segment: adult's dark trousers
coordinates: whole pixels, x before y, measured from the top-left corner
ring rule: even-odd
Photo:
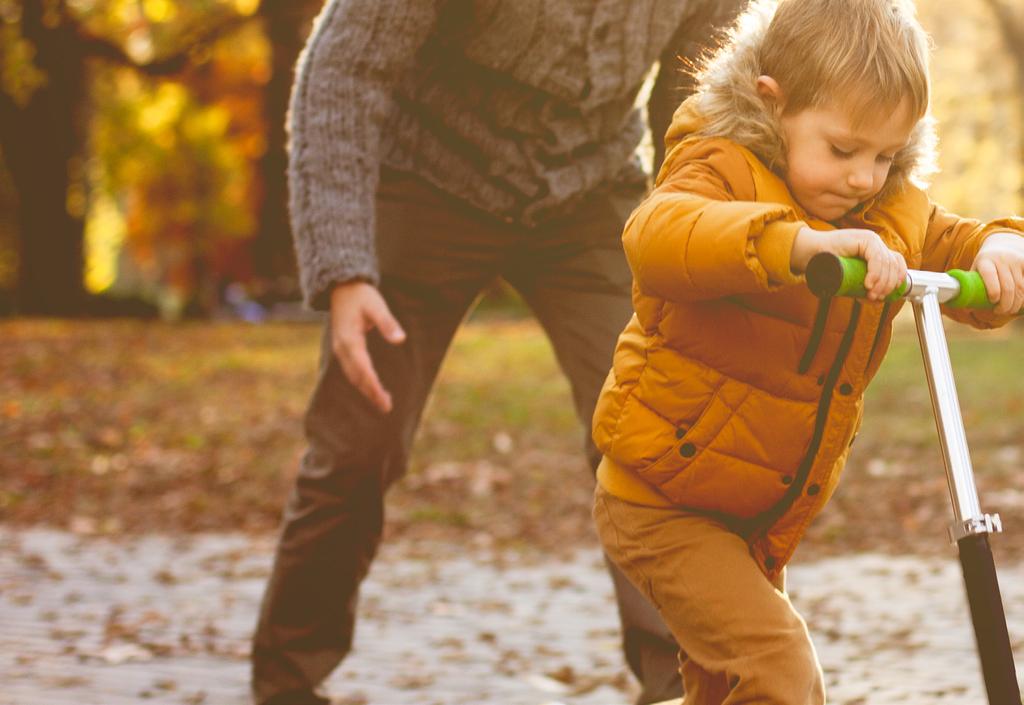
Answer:
[[[426,399],[454,334],[481,292],[501,276],[521,294],[543,327],[570,383],[590,465],[595,469],[600,458],[590,439],[590,417],[610,365],[615,342],[631,314],[631,277],[619,240],[624,220],[643,194],[639,186],[599,188],[570,212],[533,229],[510,223],[470,207],[412,175],[384,170],[377,196],[377,249],[381,272],[380,291],[408,335],[405,343],[394,347],[372,332],[369,350],[383,385],[392,393],[393,410],[385,416],[376,411],[346,379],[331,351],[329,323],[325,331],[318,379],[305,418],[306,450],[284,514],[283,527],[254,638],[252,658],[253,692],[257,705],[282,692],[314,688],[343,660],[352,644],[359,588],[378,549],[384,521],[384,496],[390,485],[402,476]],[[626,659],[643,687],[637,703],[650,703],[680,695],[676,642],[653,608],[615,568],[611,570],[621,618]],[[565,476],[565,483],[594,481],[592,477]],[[531,370],[510,370],[510,380]]]

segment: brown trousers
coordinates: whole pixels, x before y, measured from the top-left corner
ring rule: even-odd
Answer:
[[[304,421],[308,446],[284,516],[283,528],[253,642],[253,691],[257,704],[283,692],[313,688],[337,666],[351,648],[359,588],[376,553],[384,523],[384,492],[403,474],[423,407],[452,337],[481,292],[501,276],[523,296],[550,338],[560,365],[569,380],[592,468],[601,460],[589,437],[590,420],[618,335],[631,315],[631,276],[619,241],[625,218],[643,194],[637,187],[596,191],[571,214],[532,229],[505,223],[437,190],[416,177],[385,170],[379,190],[377,246],[381,270],[380,290],[408,336],[403,346],[392,346],[371,335],[370,351],[383,385],[392,392],[394,409],[386,418],[375,411],[344,377],[329,347],[329,330],[325,330],[319,377]],[[612,570],[623,628],[626,658],[643,685],[640,704],[679,696],[675,642],[655,611],[623,576]],[[565,477],[566,483],[587,481],[586,477]]]
[[[713,519],[674,508],[659,508],[634,504],[613,496],[600,487],[595,492],[594,518],[607,554],[656,606],[680,644],[680,667],[686,695],[682,705],[822,705],[825,701],[823,675],[806,627],[785,593],[784,572],[774,584],[761,571],[749,552],[746,540]]]

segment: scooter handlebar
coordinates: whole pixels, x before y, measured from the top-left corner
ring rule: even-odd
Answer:
[[[806,278],[809,289],[818,297],[840,296],[865,297],[867,293],[863,283],[867,272],[867,264],[863,259],[837,256],[829,253],[818,253],[811,258],[806,271]],[[988,298],[986,288],[979,273],[955,269],[941,275],[913,270],[908,270],[908,279],[887,296],[885,300],[896,300],[907,297],[911,292],[915,281],[946,276],[949,280],[940,279],[940,284],[958,291],[953,296],[943,301],[944,305],[954,308],[991,309],[993,305]]]

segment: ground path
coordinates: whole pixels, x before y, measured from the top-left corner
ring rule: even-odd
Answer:
[[[218,534],[179,539],[157,536],[111,539],[82,537],[55,531],[2,529],[0,539],[0,705],[119,705],[126,703],[245,705],[248,637],[269,563],[273,538]],[[629,700],[630,686],[620,662],[613,601],[602,565],[594,550],[581,551],[568,559],[540,561],[506,551],[408,542],[386,546],[365,587],[356,652],[332,678],[329,690],[353,705],[481,705],[618,705]],[[984,703],[984,697],[956,559],[896,558],[863,554],[796,565],[789,574],[793,600],[808,618],[826,672],[831,703],[846,705],[900,703]],[[1001,566],[1000,574],[1011,635],[1018,647],[1024,635],[1024,565]]]

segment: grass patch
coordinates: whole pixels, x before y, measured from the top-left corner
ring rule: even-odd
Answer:
[[[12,523],[91,527],[106,531],[241,529],[265,531],[275,529],[302,449],[302,414],[315,378],[321,331],[314,324],[171,324],[118,321],[86,322],[0,321],[0,519]],[[429,401],[408,475],[389,496],[389,532],[446,532],[550,548],[573,546],[593,540],[588,510],[591,482],[580,451],[584,435],[548,341],[533,320],[479,315],[459,332]],[[913,325],[901,325],[883,367],[868,393],[865,421],[837,496],[812,528],[802,553],[820,554],[855,549],[949,552],[942,535],[951,515],[930,403]],[[1015,490],[1024,452],[1024,384],[1018,371],[1024,355],[1024,328],[1017,324],[999,332],[977,333],[956,324],[949,327],[950,349],[985,511],[1000,511],[1008,532],[996,540],[999,550],[1024,553],[1024,494]]]

